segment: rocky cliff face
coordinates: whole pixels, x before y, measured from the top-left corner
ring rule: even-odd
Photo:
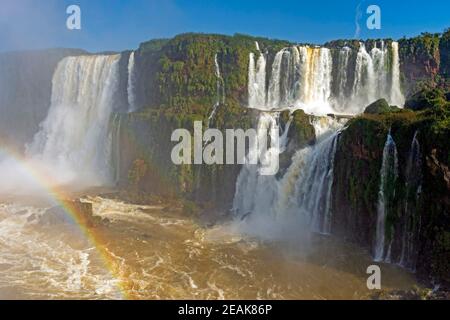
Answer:
[[[400,49],[401,70],[404,77],[404,83],[405,91],[408,96],[412,94],[420,88],[425,86],[430,87],[448,87],[448,80],[450,67],[449,52],[449,45],[450,29],[441,34],[434,34],[424,33],[420,36],[408,39],[402,39],[399,41]]]
[[[194,121],[202,121],[204,131],[209,126],[223,130],[229,128],[245,128],[255,127],[255,111],[247,108],[249,59],[249,53],[267,52],[267,64],[271,66],[276,52],[291,44],[287,42],[238,35],[232,36],[184,34],[171,39],[155,40],[144,43],[134,53],[134,103],[137,110],[131,113],[127,90],[131,52],[121,53],[119,87],[114,99],[117,106],[110,123],[110,132],[113,143],[112,162],[118,186],[136,193],[157,193],[169,196],[180,196],[210,208],[225,212],[231,208],[237,176],[242,168],[238,165],[174,165],[170,157],[173,146],[171,135],[175,129],[184,128],[192,134]],[[400,263],[404,254],[405,234],[410,247],[416,250],[415,267],[421,277],[448,282],[450,242],[449,238],[450,186],[449,123],[448,104],[441,94],[434,92],[415,96],[414,111],[400,111],[385,105],[371,107],[367,113],[350,121],[338,139],[333,174],[332,233],[372,249],[375,236],[380,179],[384,145],[389,129],[398,149],[399,177],[391,187],[395,192],[393,204],[389,207],[386,226],[386,237],[390,243],[392,262]],[[84,53],[80,51],[55,50],[35,53],[0,55],[0,110],[9,116],[0,118],[1,141],[7,132],[16,144],[24,146],[37,131],[39,124],[45,117],[50,103],[52,75],[57,63],[65,56]],[[426,34],[419,37],[399,40],[401,68],[405,90],[410,97],[421,86],[448,88],[449,62],[449,30],[443,36]],[[279,116],[282,128],[291,120],[287,150],[280,160],[281,172],[288,167],[295,151],[315,141],[315,134],[310,117],[300,110],[291,115],[285,111]],[[415,168],[420,177],[420,193],[411,191],[411,148],[415,136],[420,146],[420,162]],[[344,45],[357,48],[357,41],[336,41],[325,44],[335,55]],[[376,41],[366,41],[365,46],[369,49],[376,45]],[[349,83],[353,83],[353,74],[349,74]],[[414,207],[413,211],[405,210],[405,206]],[[267,69],[269,79],[273,70]]]
[[[356,242],[372,250],[375,237],[380,180],[380,172],[383,154],[383,148],[389,129],[397,147],[399,176],[391,187],[394,191],[394,199],[387,210],[386,223],[386,236],[390,244],[388,261],[406,265],[406,247],[410,245],[414,254],[413,263],[405,266],[417,271],[418,276],[427,280],[435,280],[440,283],[449,283],[450,259],[450,210],[449,155],[450,146],[448,120],[449,113],[448,104],[442,108],[429,109],[419,112],[414,112],[407,110],[393,113],[375,114],[366,114],[350,121],[348,127],[340,136],[335,161],[333,203],[333,233]],[[412,152],[418,152],[414,158]]]
[[[142,44],[135,54],[136,82],[136,103],[141,110],[131,114],[117,114],[113,124],[115,146],[120,146],[115,154],[121,154],[120,159],[115,160],[118,170],[117,179],[122,187],[131,186],[141,191],[177,195],[205,204],[224,211],[229,210],[233,199],[236,180],[240,171],[241,165],[174,165],[170,157],[172,148],[177,143],[171,143],[171,134],[175,129],[182,128],[189,130],[193,136],[193,121],[202,121],[204,131],[209,127],[220,129],[225,137],[225,129],[241,128],[245,130],[254,126],[254,111],[244,108],[247,104],[248,62],[249,53],[257,51],[255,40],[267,52],[276,51],[288,43],[239,35],[232,36],[185,34],[170,40],[155,40]]]
[[[240,166],[220,165],[174,166],[169,158],[173,144],[168,143],[173,129],[186,128],[192,133],[193,121],[198,120],[218,129],[254,127],[255,111],[247,109],[248,56],[251,51],[256,54],[255,39],[243,36],[227,37],[208,35],[183,35],[171,40],[153,41],[143,44],[136,53],[136,65],[139,86],[136,90],[138,105],[146,107],[135,113],[117,115],[113,122],[118,157],[115,161],[118,171],[117,179],[122,187],[143,191],[177,195],[222,211],[230,210]],[[416,94],[408,103],[413,110],[402,111],[385,103],[373,104],[364,115],[351,120],[339,138],[335,157],[332,208],[332,233],[355,242],[372,250],[375,238],[383,150],[389,130],[397,146],[399,177],[391,188],[393,196],[386,219],[386,238],[389,245],[389,261],[416,270],[420,278],[448,284],[450,246],[449,241],[449,147],[448,104],[438,91]],[[410,96],[421,87],[445,88],[448,62],[447,33],[442,36],[424,34],[418,38],[400,40],[400,57],[404,88]],[[287,113],[281,113],[280,120],[283,127],[291,118],[290,143],[280,160],[281,172],[290,165],[293,152],[306,145],[314,143],[315,135],[309,117],[298,110],[292,117]],[[420,189],[412,186],[419,178],[411,177],[411,149],[415,138],[420,145],[420,162],[415,169],[420,177]],[[271,52],[268,60],[273,59],[273,53],[288,43],[257,39],[262,49]],[[344,46],[359,46],[357,42],[337,41],[325,45],[332,49]],[[218,64],[222,79],[218,88],[215,60]],[[377,42],[366,41],[365,45],[369,49]],[[217,101],[217,113],[212,113]],[[412,258],[410,251],[418,252]]]

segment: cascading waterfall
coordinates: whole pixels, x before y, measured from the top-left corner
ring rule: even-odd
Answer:
[[[215,66],[215,75],[217,79],[217,85],[216,83],[217,91],[217,97],[211,113],[208,119],[208,127],[210,126],[210,122],[212,121],[214,117],[217,112],[217,110],[221,104],[225,104],[225,88],[224,81],[221,74],[217,53],[214,58]]]
[[[285,50],[285,49],[277,53],[273,62],[271,76],[269,84],[268,95],[268,109],[277,109],[280,105],[280,86],[281,72],[282,60],[284,56]]]
[[[331,217],[332,219],[331,204],[334,167],[334,159],[339,135],[339,131],[323,142],[317,145],[315,149],[310,155],[310,161],[307,166],[310,170],[307,173],[305,179],[300,182],[297,188],[299,205],[306,214],[309,214],[312,228],[314,231],[326,234],[331,233]]]
[[[263,111],[273,111],[302,109],[307,113],[320,116],[333,113],[356,114],[362,112],[367,105],[380,98],[386,98],[389,102],[402,106],[403,96],[401,92],[398,52],[398,44],[393,41],[391,51],[382,40],[368,52],[364,43],[361,43],[357,52],[346,46],[340,49],[331,49],[322,47],[296,46],[285,48],[276,53],[271,66],[266,65],[267,57],[257,48],[259,55],[257,63],[255,52],[249,55],[248,107],[262,110],[258,123],[258,129],[269,127],[279,121],[274,114]],[[238,178],[233,206],[235,212],[247,221],[260,219],[260,217],[272,217],[276,220],[288,216],[297,216],[311,231],[329,234],[332,229],[332,217],[331,198],[333,182],[334,159],[340,130],[344,126],[340,121],[324,118],[315,118],[314,124],[317,140],[316,144],[297,151],[294,155],[290,166],[281,178],[263,176],[259,175],[257,166],[244,166]],[[395,180],[397,163],[395,144],[389,134],[384,158],[380,191],[376,257],[384,258],[385,216],[392,196],[387,188],[392,179],[390,171],[394,169]],[[271,68],[269,80],[266,73],[266,68]],[[335,56],[331,50],[339,50]],[[388,154],[394,152],[396,156]]]
[[[415,250],[416,235],[420,226],[420,215],[417,215],[419,197],[420,197],[422,186],[422,159],[419,141],[418,140],[418,131],[416,131],[413,138],[410,149],[405,176],[406,199],[404,207],[403,228],[401,240],[401,246],[400,265],[411,270],[415,270],[415,265],[417,252]]]
[[[374,63],[372,57],[366,50],[365,44],[361,43],[360,48],[357,54],[355,72],[355,78],[352,93],[353,97],[352,98],[356,100],[356,102],[364,107],[368,104],[376,99],[376,78],[375,80],[376,73],[374,69]],[[377,52],[377,49],[373,49],[371,53]]]
[[[398,178],[398,156],[396,144],[389,131],[383,152],[382,165],[380,172],[380,184],[378,196],[377,215],[376,236],[373,256],[375,261],[386,261],[390,260],[390,244],[386,255],[386,235],[388,234],[392,236],[392,230],[387,230],[386,223],[386,219],[391,207],[395,193],[395,184]]]
[[[255,66],[255,56],[252,52],[250,55],[249,74],[248,92],[249,90],[249,101],[248,106],[251,108],[263,109],[266,103],[266,60],[264,55],[260,51],[259,56]],[[259,51],[259,46],[256,42],[258,50]]]
[[[137,111],[136,110],[135,85],[136,81],[135,76],[135,53],[136,52],[132,51],[129,57],[128,66],[128,81],[127,86],[128,104],[129,106],[128,111],[131,112]]]
[[[332,216],[331,207],[332,186],[333,182],[334,159],[339,135],[343,124],[338,121],[326,118],[314,118],[313,123],[317,137],[317,143],[313,146],[307,147],[298,151],[293,157],[291,165],[282,179],[278,182],[278,199],[275,205],[277,213],[283,215],[290,212],[302,215],[310,230],[328,235],[331,231],[331,220]]]
[[[112,176],[110,163],[111,155],[111,136],[109,130],[110,117],[113,110],[113,96],[118,86],[119,60],[121,55],[100,55],[96,56],[89,56],[69,57],[62,60],[54,73],[51,104],[47,117],[41,125],[41,130],[36,134],[32,143],[27,146],[27,155],[34,160],[44,164],[50,174],[58,171],[58,183],[64,184],[75,182],[79,185],[98,186],[112,183]]]
[[[245,164],[237,180],[236,188],[236,192],[233,205],[233,210],[237,216],[242,217],[254,212],[260,212],[268,207],[272,201],[274,196],[274,186],[275,180],[274,176],[268,176],[260,175],[261,163],[253,164]],[[257,127],[257,132],[256,141],[249,148],[247,158],[264,159],[264,153],[269,152],[258,146],[266,145],[267,133],[278,127],[279,113],[268,113],[262,112],[259,117]],[[284,144],[283,140],[280,145]]]
[[[258,61],[255,63],[255,54],[251,53],[249,57],[249,107],[263,110],[286,109],[302,109],[307,113],[318,115],[323,115],[331,113],[357,114],[362,112],[366,106],[380,98],[384,98],[392,104],[402,107],[404,103],[404,98],[401,91],[399,55],[397,42],[391,42],[391,51],[382,40],[368,52],[364,43],[360,43],[358,51],[354,53],[348,46],[340,49],[330,49],[322,47],[296,46],[280,50],[275,56],[271,67],[271,74],[270,79],[266,80],[266,58],[260,51]],[[339,50],[335,58],[332,54],[332,50]],[[337,70],[333,74],[333,67]]]
[[[346,94],[349,81],[348,78],[347,70],[350,59],[351,52],[352,50],[348,47],[343,47],[339,52],[338,61],[337,72],[337,79],[336,79],[338,94],[335,105],[340,106],[344,110],[347,103],[347,99]],[[341,110],[336,110],[339,111]]]
[[[120,113],[116,113],[113,120],[112,125],[115,130],[112,133],[112,139],[113,157],[112,162],[113,160],[114,176],[114,182],[117,186],[120,180],[121,164],[121,152],[120,147],[121,143],[120,142],[121,136],[122,130],[121,132],[122,126],[122,117]]]
[[[216,100],[214,104],[211,112],[207,120],[206,127],[209,128],[211,127],[211,122],[213,121],[219,107],[225,104],[225,83],[220,71],[220,66],[218,60],[218,56],[219,55],[215,54],[214,59],[216,82]],[[196,189],[200,190],[201,186],[202,168],[203,166],[199,166],[196,173],[196,182],[197,180]],[[204,141],[204,146],[206,143],[210,141]]]
[[[274,176],[259,176],[257,166],[245,166],[237,180],[234,204],[234,210],[238,216],[247,218],[249,224],[253,223],[259,226],[263,235],[268,232],[267,227],[277,221],[282,224],[287,220],[292,225],[292,220],[313,231],[327,234],[331,233],[331,201],[333,178],[334,161],[339,133],[342,123],[328,118],[318,118],[313,121],[317,136],[317,141],[316,145],[304,148],[296,152],[292,159],[292,163],[282,178],[278,179]],[[272,125],[276,125],[277,119],[272,113],[263,113],[259,119],[258,130],[267,129]],[[290,123],[288,122],[282,135],[281,146],[287,145],[286,139]],[[258,228],[253,225],[251,232],[257,232]],[[280,152],[285,151],[282,147]]]
[[[398,106],[403,106],[405,102],[405,98],[401,91],[400,74],[400,69],[399,50],[399,46],[397,42],[393,42],[392,45],[393,58],[392,67],[392,75],[391,98],[391,103]]]

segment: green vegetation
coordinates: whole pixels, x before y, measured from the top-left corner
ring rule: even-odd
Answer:
[[[386,221],[386,242],[394,239],[398,240],[404,223],[405,201],[414,202],[416,207],[412,222],[420,240],[417,249],[419,255],[417,267],[418,276],[429,280],[433,278],[448,284],[450,249],[448,238],[450,227],[450,112],[449,103],[443,91],[438,89],[429,89],[420,92],[407,102],[407,106],[414,106],[414,110],[388,110],[387,102],[379,101],[370,107],[371,111],[349,121],[348,127],[340,136],[335,162],[334,199],[334,207],[335,213],[343,223],[341,233],[346,235],[350,234],[352,240],[370,247],[374,238],[381,164],[384,144],[389,130],[398,148],[399,176],[397,180],[388,177],[386,194],[390,198]],[[420,194],[408,192],[405,177],[413,136],[417,131],[423,166],[423,179]],[[392,251],[393,256],[400,255],[401,248],[393,246]]]
[[[440,41],[440,48],[441,68],[441,72],[442,76],[446,78],[450,78],[450,28],[443,33],[443,34]]]
[[[275,52],[290,44],[285,41],[257,38],[239,34],[231,36],[208,34],[183,34],[169,40],[154,40],[141,44],[137,56],[138,69],[140,73],[138,78],[143,80],[144,86],[138,89],[142,101],[149,107],[156,107],[173,108],[175,112],[194,113],[206,115],[214,104],[218,96],[217,87],[217,78],[215,72],[215,55],[218,61],[225,88],[226,104],[229,109],[236,109],[247,102],[247,92],[248,58],[250,52],[257,53],[256,40],[259,44],[262,51]]]
[[[391,107],[385,99],[380,99],[366,107],[366,108],[364,112],[366,114],[380,114],[392,112],[396,112],[400,110],[398,107],[393,106]]]

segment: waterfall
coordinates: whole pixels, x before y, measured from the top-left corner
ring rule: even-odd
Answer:
[[[312,105],[313,109],[326,110],[330,110],[329,100],[331,96],[332,68],[332,59],[331,54],[329,49],[325,48],[321,48],[319,49],[314,49],[314,53],[317,57],[314,61],[314,65],[312,83],[310,86],[311,91],[309,100],[305,101],[308,105]]]
[[[419,141],[418,140],[418,131],[416,131],[413,138],[410,149],[406,167],[405,180],[406,198],[404,207],[403,226],[401,241],[401,248],[400,265],[406,268],[414,270],[417,252],[415,250],[416,235],[420,226],[420,218],[417,214],[418,207],[417,207],[422,185],[422,159]]]
[[[353,100],[364,107],[376,100],[376,83],[374,65],[372,57],[373,54],[377,52],[376,49],[372,50],[371,55],[366,51],[365,45],[361,42],[360,47],[357,55],[356,62],[354,82],[351,100]]]
[[[330,49],[322,47],[298,46],[283,49],[276,53],[271,66],[271,76],[267,80],[266,71],[266,58],[261,52],[257,63],[255,59],[255,54],[251,53],[249,57],[249,107],[263,110],[286,109],[294,110],[299,108],[310,114],[321,115],[333,113],[357,114],[362,112],[366,106],[378,99],[385,98],[392,104],[403,106],[404,98],[401,89],[398,43],[392,42],[390,51],[384,41],[380,41],[368,52],[364,43],[360,43],[358,51],[353,54],[352,49],[346,46],[339,49]],[[337,55],[332,54],[332,50],[338,50]],[[393,57],[388,57],[391,51]]]
[[[351,49],[348,47],[343,47],[339,52],[337,70],[337,78],[336,82],[338,87],[338,96],[336,99],[335,108],[336,106],[337,111],[345,110],[345,107],[347,104],[348,95],[347,97],[348,77],[348,66],[350,59]]]
[[[135,85],[136,81],[135,76],[135,53],[136,52],[132,51],[129,57],[128,68],[128,78],[127,91],[129,108],[128,111],[131,112],[137,111],[136,110]]]
[[[249,59],[248,91],[249,95],[248,107],[262,110],[258,123],[258,129],[278,124],[277,116],[263,112],[285,110],[294,111],[299,108],[312,115],[321,116],[331,113],[357,114],[362,112],[367,105],[380,98],[385,98],[391,103],[403,106],[400,80],[398,44],[394,42],[387,44],[383,41],[378,41],[369,52],[363,42],[355,51],[347,46],[340,48],[332,48],[304,46],[295,46],[284,48],[276,53],[270,66],[266,65],[269,58],[258,51],[259,57],[250,52]],[[256,228],[257,223],[268,224],[291,217],[297,217],[303,226],[307,225],[310,231],[328,234],[332,229],[332,210],[331,205],[334,164],[334,159],[342,123],[323,117],[315,117],[312,123],[315,129],[317,139],[316,144],[296,151],[292,157],[291,164],[286,170],[283,176],[268,177],[259,175],[257,166],[244,166],[236,182],[236,191],[233,206],[239,217],[246,217],[245,221]],[[379,198],[375,258],[381,260],[385,258],[385,220],[393,198],[393,186],[397,178],[397,157],[395,143],[389,134],[384,151]],[[269,77],[266,73],[266,69],[271,70]]]
[[[35,136],[32,143],[27,146],[27,156],[46,165],[51,176],[55,175],[61,184],[76,182],[83,185],[94,186],[112,183],[110,163],[111,155],[111,136],[109,130],[109,124],[114,102],[113,96],[118,86],[119,59],[121,55],[100,55],[96,56],[89,56],[69,57],[62,60],[58,65],[53,77],[51,104],[47,117],[40,126],[40,130]]]
[[[303,171],[295,186],[295,197],[297,205],[297,210],[306,217],[312,231],[327,234],[331,233],[331,203],[334,163],[334,158],[336,150],[339,133],[335,133],[302,154],[307,157],[301,161],[304,162]]]
[[[405,102],[405,98],[401,92],[400,71],[399,48],[398,42],[392,42],[392,74],[391,99],[391,103],[398,106],[403,106]]]
[[[249,97],[248,104],[249,107],[252,108],[264,109],[266,102],[266,60],[264,54],[260,52],[259,45],[256,41],[256,47],[259,53],[259,56],[255,66],[255,57],[254,53],[250,53],[249,75],[248,92]]]
[[[292,163],[281,178],[274,176],[259,176],[258,166],[245,166],[240,173],[236,185],[236,192],[233,207],[239,218],[245,217],[253,233],[260,231],[262,236],[268,231],[269,226],[276,224],[283,224],[287,221],[293,226],[290,222],[295,221],[299,228],[316,232],[327,234],[331,233],[331,221],[332,217],[331,206],[334,160],[341,123],[330,118],[318,118],[313,121],[317,137],[316,145],[307,147],[297,151],[292,158]],[[258,130],[275,125],[278,119],[269,113],[262,113],[258,125]],[[282,135],[281,146],[286,145],[286,139],[290,123],[288,121]],[[284,148],[280,148],[282,153]]]
[[[237,216],[241,217],[255,211],[265,210],[272,201],[274,194],[274,186],[275,180],[274,176],[268,176],[260,175],[261,163],[253,164],[250,163],[243,166],[236,183],[236,191],[233,203],[233,210]],[[266,145],[267,135],[273,128],[278,128],[279,113],[266,113],[262,112],[259,117],[256,132],[257,132],[256,141],[249,148],[247,158],[255,158],[260,159],[264,158],[264,154],[269,150],[263,150],[258,146]]]
[[[398,176],[398,160],[397,147],[389,131],[383,152],[382,165],[380,172],[380,184],[378,196],[377,214],[376,235],[374,250],[374,260],[377,261],[389,260],[389,251],[386,256],[385,251],[386,244],[385,240],[387,232],[392,235],[392,230],[386,230],[386,219],[391,207],[395,193],[395,186]]]
[[[215,75],[217,79],[216,83],[217,97],[211,113],[208,119],[208,123],[207,127],[209,128],[210,124],[216,113],[218,108],[219,108],[220,104],[225,104],[225,90],[224,81],[221,74],[217,54],[216,54],[214,58],[215,66]]]
[[[116,185],[120,182],[121,166],[121,152],[120,145],[122,121],[122,118],[120,113],[116,113],[113,120],[112,124],[115,129],[112,133],[112,143],[113,153],[114,155],[112,161],[113,161],[114,175],[114,182]]]
[[[281,94],[280,80],[282,75],[281,72],[282,60],[285,52],[285,48],[276,54],[272,67],[271,80],[270,78],[268,93],[268,107],[272,109],[277,109],[280,105],[280,92]]]

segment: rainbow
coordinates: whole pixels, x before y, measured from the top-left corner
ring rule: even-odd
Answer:
[[[127,281],[121,275],[118,264],[107,249],[105,242],[101,235],[91,228],[86,222],[84,215],[74,203],[67,200],[71,197],[62,190],[57,189],[54,179],[38,170],[20,154],[12,149],[4,145],[0,145],[0,156],[5,156],[13,161],[17,164],[27,173],[27,177],[31,178],[37,185],[45,191],[47,195],[59,205],[64,211],[76,224],[92,246],[96,249],[105,267],[109,272],[113,279],[118,280],[117,288],[120,295],[121,299],[132,299]]]

